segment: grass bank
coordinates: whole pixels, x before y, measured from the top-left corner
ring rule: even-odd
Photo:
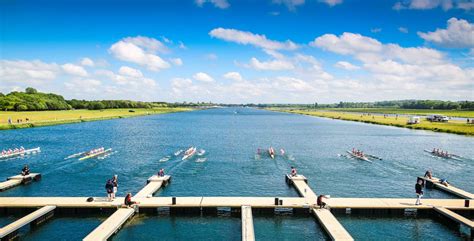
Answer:
[[[420,109],[410,109],[388,108],[330,108],[325,110],[340,112],[350,112],[369,113],[390,114],[413,115],[421,115],[440,114],[452,117],[474,118],[474,111],[458,110],[442,110]]]
[[[466,135],[474,135],[474,124],[468,124],[463,121],[457,121],[451,120],[447,123],[431,122],[423,120],[418,124],[411,125],[407,124],[408,117],[400,116],[399,117],[391,116],[386,117],[378,115],[364,115],[357,113],[323,110],[325,111],[309,110],[294,110],[274,108],[270,108],[269,110],[276,111],[299,114],[322,117],[336,119],[361,122],[367,123],[400,127],[412,129],[428,130],[432,131]]]
[[[189,108],[171,108],[165,107],[163,108],[141,109],[117,109],[95,110],[72,110],[50,111],[26,111],[24,112],[0,111],[0,130],[27,128],[45,126],[64,124],[77,123],[92,121],[105,120],[119,118],[126,118],[138,116],[171,113],[176,112],[189,111],[193,109]],[[13,124],[8,124],[8,118],[12,119]],[[22,123],[17,123],[17,119],[22,119]],[[27,117],[30,122],[25,122]]]

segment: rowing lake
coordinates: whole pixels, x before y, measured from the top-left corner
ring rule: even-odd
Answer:
[[[173,178],[172,183],[155,195],[168,196],[297,196],[296,192],[285,184],[284,177],[292,165],[308,178],[310,186],[318,193],[328,194],[334,197],[414,197],[414,184],[418,175],[422,175],[427,168],[431,168],[435,176],[447,178],[451,183],[470,192],[474,192],[474,147],[474,139],[470,137],[320,118],[244,108],[224,108],[198,111],[26,129],[0,132],[0,149],[23,146],[27,148],[41,147],[42,153],[22,159],[0,161],[0,179],[17,174],[25,163],[29,164],[33,172],[43,173],[43,179],[39,182],[1,192],[0,196],[103,196],[105,181],[116,173],[119,177],[119,195],[123,196],[127,191],[134,193],[143,187],[147,178],[163,167]],[[114,240],[240,240],[241,234],[240,219],[226,216],[213,217],[179,216],[141,216],[133,218],[114,238]],[[393,219],[360,217],[343,215],[337,217],[354,238],[361,240],[463,240],[460,234],[431,219],[411,217],[402,217]],[[312,217],[287,216],[283,215],[274,217],[253,215],[257,240],[322,240],[326,239],[323,231]],[[34,232],[23,231],[23,240],[81,240],[107,217],[86,217],[63,217],[54,219]],[[101,146],[115,149],[116,153],[103,160],[93,159],[82,161],[75,159],[63,160],[69,155]],[[172,158],[164,163],[159,160],[191,145],[206,150],[205,162],[196,162],[197,158],[186,161]],[[342,155],[353,146],[384,159],[370,163],[347,158]],[[433,157],[422,150],[437,147],[472,159],[461,161],[447,160]],[[278,157],[273,161],[264,155],[257,159],[255,153],[258,148],[266,149],[269,145],[278,150],[284,147],[289,158]],[[427,190],[425,198],[452,198],[441,191]],[[10,222],[17,217],[3,216],[0,220],[0,227]]]

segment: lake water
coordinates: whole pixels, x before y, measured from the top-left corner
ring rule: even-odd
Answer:
[[[391,127],[242,108],[224,108],[198,111],[27,129],[0,131],[0,149],[23,146],[29,148],[40,146],[43,152],[21,159],[0,161],[0,180],[19,172],[23,164],[29,164],[33,172],[41,172],[44,178],[39,182],[2,192],[0,196],[104,196],[104,185],[106,180],[116,173],[119,177],[119,195],[123,196],[127,192],[135,193],[143,187],[147,178],[163,168],[174,177],[172,183],[155,195],[162,196],[297,196],[296,191],[285,184],[284,177],[292,164],[306,177],[314,191],[337,197],[414,197],[414,187],[416,176],[424,174],[426,169],[431,168],[435,176],[446,178],[453,184],[469,192],[474,192],[474,138],[456,135]],[[115,236],[113,240],[153,240],[159,238],[165,240],[240,240],[240,219],[232,217],[191,217],[146,216],[140,215],[132,220]],[[341,216],[341,222],[355,238],[366,240],[384,239],[389,240],[407,239],[426,240],[458,240],[463,239],[458,233],[433,220],[412,217],[396,219],[366,218]],[[257,240],[313,240],[326,239],[322,230],[312,217],[279,216],[275,217],[255,215],[255,229]],[[57,218],[33,232],[23,232],[24,240],[80,240],[108,216]],[[76,159],[63,160],[69,155],[101,146],[114,149],[118,152],[103,160],[91,159],[80,161]],[[206,150],[205,162],[196,162],[197,158],[186,161],[174,158],[162,163],[159,160],[191,145]],[[354,147],[384,159],[370,163],[346,158],[339,155]],[[441,148],[471,159],[462,161],[448,160],[432,157],[423,149]],[[286,158],[278,156],[274,161],[263,155],[257,159],[255,155],[258,148],[267,149],[270,145],[278,150],[283,147],[287,154]],[[427,190],[425,198],[453,198],[437,190]],[[0,226],[12,221],[15,217],[0,217]]]

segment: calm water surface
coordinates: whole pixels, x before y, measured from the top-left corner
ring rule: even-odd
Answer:
[[[225,108],[199,111],[27,129],[0,132],[0,149],[24,146],[28,148],[40,146],[42,150],[40,154],[21,159],[0,161],[0,179],[16,174],[24,163],[30,164],[32,171],[43,173],[43,179],[39,182],[2,192],[0,196],[104,196],[104,182],[114,174],[119,174],[119,196],[129,191],[135,193],[143,187],[145,180],[161,167],[173,176],[173,183],[155,195],[169,196],[297,196],[296,192],[285,184],[284,177],[292,164],[308,178],[310,186],[317,192],[328,194],[334,197],[413,197],[413,187],[417,175],[422,175],[427,168],[431,168],[436,176],[446,178],[453,184],[474,193],[474,148],[474,138],[462,136],[405,129],[243,108]],[[240,219],[228,217],[160,217],[137,217],[115,236],[115,240],[154,240],[160,232],[159,238],[166,240],[181,240],[187,237],[198,240],[240,240]],[[348,216],[341,221],[355,238],[379,240],[385,233],[370,230],[388,229],[397,226],[396,232],[407,239],[432,240],[432,236],[422,234],[426,228],[433,234],[451,239],[462,239],[458,234],[431,220],[412,218],[395,220],[385,219],[362,219]],[[324,234],[313,218],[285,216],[276,218],[254,217],[256,236],[262,240],[295,240],[295,234],[301,239],[325,239]],[[58,218],[37,230],[25,233],[25,240],[41,240],[56,236],[58,240],[78,240],[97,226],[102,219],[96,218]],[[186,161],[174,158],[166,162],[158,162],[162,158],[193,144],[206,150],[205,162],[196,162],[197,158]],[[64,160],[66,156],[100,146],[118,151],[105,160],[91,159],[80,162],[76,159]],[[371,164],[339,156],[353,146],[384,159]],[[454,161],[431,157],[422,150],[438,147],[472,159],[461,161]],[[289,157],[271,160],[263,155],[256,159],[255,154],[258,147],[265,149],[269,146],[285,149]],[[453,198],[436,190],[427,190],[426,198]],[[0,217],[0,225],[8,224],[14,217]],[[423,225],[423,231],[416,228]],[[68,239],[61,239],[66,233]]]

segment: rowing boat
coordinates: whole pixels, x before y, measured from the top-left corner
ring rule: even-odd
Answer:
[[[442,155],[429,150],[423,150],[426,152],[432,155],[433,156],[439,157],[447,159],[462,160],[462,157],[454,154]]]
[[[197,155],[200,156],[202,156],[207,152],[203,149],[202,149],[198,151]]]
[[[190,147],[187,151],[186,149],[186,153],[185,151],[183,158],[181,159],[184,160],[192,156],[196,153],[196,147]]]
[[[26,155],[31,154],[38,153],[36,152],[41,152],[40,147],[36,147],[38,148],[34,148],[26,150],[20,151],[13,153],[2,155],[0,155],[0,159],[4,159],[13,157]]]
[[[86,153],[87,152],[78,152],[80,153],[76,153],[68,156],[69,157],[64,158],[65,160],[77,157],[82,155]]]
[[[373,162],[370,160],[365,156],[360,156],[355,154],[350,151],[347,151],[347,153],[351,155],[353,158],[357,158],[357,159],[369,162]]]
[[[179,150],[174,153],[175,156],[179,156],[183,151],[182,149]]]
[[[84,160],[89,159],[95,157],[96,157],[105,153],[112,151],[112,148],[110,148],[103,151],[99,152],[98,152],[84,156],[84,157],[79,158],[79,160]]]
[[[273,148],[271,146],[268,150],[268,152],[271,158],[274,159],[275,157],[275,152]]]

